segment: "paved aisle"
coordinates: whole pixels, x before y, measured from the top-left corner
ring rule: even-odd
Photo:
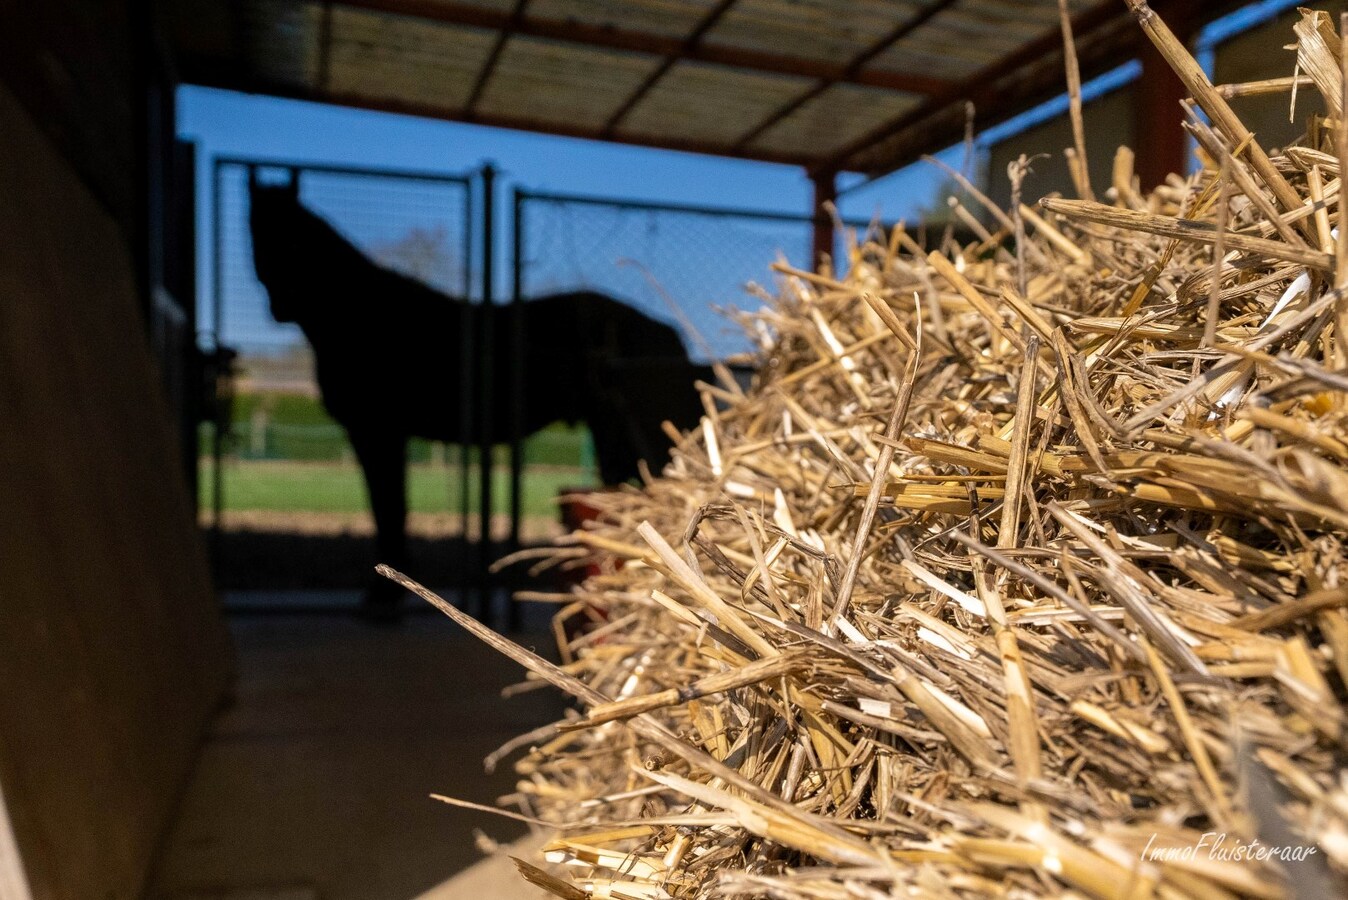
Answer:
[[[533,691],[510,700],[499,699],[500,688],[522,679],[522,671],[439,617],[414,616],[401,626],[384,629],[337,617],[236,618],[233,623],[239,666],[237,702],[215,722],[159,868],[151,900],[412,900],[481,858],[474,848],[473,829],[481,828],[501,842],[521,836],[523,825],[446,806],[426,797],[435,791],[486,803],[514,788],[509,764],[493,775],[483,775],[481,759],[506,739],[562,715],[562,701],[551,691]],[[532,638],[539,648],[551,646],[547,636]]]

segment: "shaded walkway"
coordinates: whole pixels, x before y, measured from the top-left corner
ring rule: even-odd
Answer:
[[[525,828],[506,820],[443,805],[426,797],[433,791],[486,803],[514,788],[508,763],[491,776],[483,773],[481,759],[506,739],[559,716],[563,705],[553,692],[535,691],[502,701],[499,690],[522,679],[522,671],[438,617],[415,616],[393,629],[372,628],[347,617],[236,617],[232,623],[238,658],[237,700],[214,724],[161,862],[151,900],[214,898],[270,900],[412,900],[481,858],[474,848],[475,827],[502,841],[520,836]],[[551,641],[541,634],[525,642],[546,649]]]

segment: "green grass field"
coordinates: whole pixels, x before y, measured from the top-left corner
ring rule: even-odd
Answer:
[[[363,480],[341,427],[331,419],[315,398],[282,393],[244,393],[234,398],[232,434],[227,437],[223,467],[223,506],[226,511],[357,513],[368,509]],[[525,440],[522,502],[524,515],[555,517],[558,490],[598,484],[588,432],[556,423]],[[452,514],[461,508],[463,487],[459,447],[440,447],[415,439],[409,447],[408,499],[411,512]],[[493,504],[496,513],[508,513],[508,449],[503,446],[494,449]],[[212,508],[212,460],[207,454],[200,462],[200,502],[203,509]],[[476,510],[480,491],[476,448],[469,448],[469,507]],[[211,426],[203,426],[201,447],[212,447]]]
[[[228,455],[249,460],[323,461],[349,461],[351,453],[342,428],[329,417],[316,398],[281,393],[245,393],[234,397],[232,431],[226,442]],[[593,464],[588,432],[584,428],[555,423],[525,440],[524,445],[525,464],[584,468]],[[437,452],[430,442],[415,438],[408,446],[408,459],[414,463],[433,462]],[[202,447],[210,447],[213,437],[210,424],[203,424],[200,438]],[[453,462],[459,458],[460,447],[443,447],[443,457]],[[496,459],[504,465],[506,449],[502,446],[496,449]],[[478,458],[476,448],[469,448],[470,463]]]
[[[223,470],[223,496],[225,511],[245,510],[356,513],[368,508],[360,469],[355,464],[261,460],[226,460]],[[460,510],[462,487],[460,471],[455,467],[425,463],[409,465],[408,498],[411,512],[448,513]],[[524,516],[556,517],[556,498],[561,490],[594,485],[581,468],[531,466],[525,470],[522,488],[522,504]],[[493,508],[499,513],[507,513],[508,472],[502,469],[493,474]],[[202,459],[200,497],[203,510],[210,508],[212,500],[211,460]],[[475,510],[480,492],[477,469],[470,469],[469,506]]]

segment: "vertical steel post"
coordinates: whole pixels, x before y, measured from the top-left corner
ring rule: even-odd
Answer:
[[[833,219],[827,207],[828,204],[836,203],[836,171],[822,171],[811,175],[813,185],[812,214],[813,229],[811,262],[814,269],[818,271],[826,258],[831,259],[834,252],[834,236]]]
[[[1135,87],[1134,142],[1146,141],[1146,152],[1137,155],[1135,172],[1144,193],[1157,187],[1172,173],[1184,175],[1188,165],[1188,136],[1182,125],[1184,117],[1180,103],[1188,96],[1188,91],[1167,61],[1150,41],[1143,39],[1140,48],[1141,73]],[[1175,2],[1162,8],[1166,23],[1180,40],[1188,44],[1197,32],[1197,3]]]
[[[224,283],[223,268],[224,247],[222,198],[223,194],[222,182],[223,164],[219,159],[213,161],[212,172],[213,261],[212,350],[214,361],[209,368],[213,381],[211,388],[213,393],[212,412],[212,524],[210,550],[212,567],[218,574],[222,528],[223,502],[223,486],[222,467],[224,444],[219,407],[219,362],[222,358],[220,341],[223,324]]]
[[[492,483],[493,469],[492,450],[497,431],[494,408],[494,373],[496,366],[495,317],[493,281],[494,277],[494,181],[496,173],[490,162],[481,169],[483,208],[482,218],[483,226],[481,286],[481,314],[479,318],[478,350],[479,358],[479,487],[480,533],[477,572],[481,616],[492,616],[493,595],[489,567],[494,557],[491,522],[492,518]]]
[[[525,263],[523,254],[524,240],[524,198],[520,189],[516,186],[512,193],[512,281],[509,322],[510,331],[509,348],[511,357],[510,366],[510,520],[509,551],[514,552],[521,547],[522,481],[524,462],[523,442],[525,437],[525,394],[528,375],[524,329],[522,268]],[[507,625],[511,631],[518,631],[521,624],[518,604],[507,599]]]
[[[459,307],[459,432],[458,457],[460,548],[458,563],[455,567],[461,606],[467,610],[469,596],[476,585],[476,576],[471,573],[473,558],[470,548],[470,525],[472,516],[470,455],[474,440],[476,411],[474,401],[477,360],[474,351],[476,343],[476,319],[471,299],[472,289],[472,259],[474,215],[472,182],[466,179],[463,183],[464,205],[462,226],[464,230],[462,295]]]

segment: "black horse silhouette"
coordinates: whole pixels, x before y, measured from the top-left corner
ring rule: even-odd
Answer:
[[[322,401],[330,415],[344,427],[364,474],[376,528],[379,560],[397,567],[406,563],[406,447],[411,436],[465,445],[482,439],[457,407],[464,376],[464,335],[478,335],[482,305],[444,294],[374,262],[299,200],[297,178],[286,185],[267,186],[250,176],[250,223],[255,271],[268,294],[271,313],[278,322],[297,322],[313,349]],[[693,381],[713,379],[712,368],[690,363],[677,331],[610,297],[590,291],[544,296],[522,304],[517,316],[495,312],[493,346],[473,348],[490,356],[495,385],[509,385],[513,351],[522,347],[527,367],[522,400],[522,436],[556,421],[585,422],[593,435],[601,478],[612,485],[637,477],[641,459],[657,470],[667,460],[669,443],[661,424],[666,419],[682,430],[695,426],[703,412]],[[380,589],[381,580],[366,598],[378,611],[398,602],[399,592]],[[488,437],[494,444],[507,440],[508,400]]]

